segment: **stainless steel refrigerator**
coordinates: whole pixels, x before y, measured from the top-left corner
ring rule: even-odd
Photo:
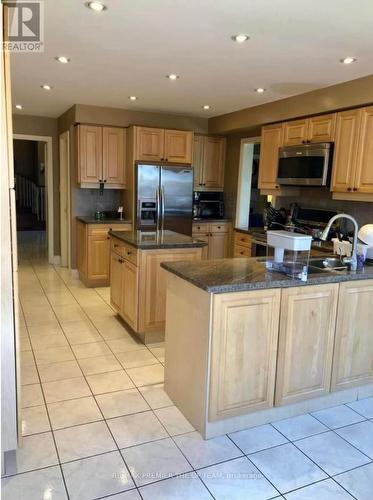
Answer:
[[[136,195],[137,205],[136,221],[137,229],[153,231],[158,230],[169,230],[188,235],[191,235],[192,231],[193,191],[193,168],[180,165],[148,164],[139,163],[136,166]]]

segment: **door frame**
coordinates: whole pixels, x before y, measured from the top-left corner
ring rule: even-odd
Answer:
[[[241,225],[241,220],[239,206],[240,208],[242,194],[240,188],[243,181],[244,175],[243,173],[244,163],[246,159],[245,150],[245,145],[250,144],[254,144],[261,143],[261,136],[255,137],[242,138],[240,142],[240,147],[239,168],[239,172],[237,184],[237,197],[235,213],[235,226],[239,228]]]
[[[54,264],[56,260],[54,254],[54,228],[53,209],[54,205],[53,192],[53,153],[52,136],[47,136],[23,134],[13,134],[13,139],[25,140],[42,142],[46,142],[47,147],[45,175],[47,188],[46,207],[47,227],[48,249],[48,261],[50,264]]]
[[[59,155],[60,177],[60,237],[61,259],[61,266],[71,269],[71,224],[70,222],[71,212],[70,177],[70,134],[69,130],[67,130],[59,135]],[[64,180],[66,183],[66,198],[63,199],[61,187],[64,183]],[[65,225],[65,233],[67,241],[63,245],[63,229]],[[66,144],[66,155],[64,158],[63,153],[65,148],[63,145],[64,141]],[[63,247],[66,247],[66,255],[64,255]],[[66,216],[64,212],[66,206]]]

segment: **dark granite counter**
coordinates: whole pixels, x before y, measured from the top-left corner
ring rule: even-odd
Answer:
[[[227,223],[232,221],[232,219],[226,218],[221,219],[217,218],[208,218],[210,219],[204,218],[195,218],[197,219],[193,219],[193,224],[212,223]]]
[[[124,231],[115,231],[111,230],[109,234],[136,248],[147,250],[145,249],[180,248],[203,248],[207,243],[191,237],[168,230],[155,232],[137,231],[130,232]]]
[[[373,266],[366,265],[363,270],[354,272],[348,271],[322,271],[315,268],[309,273],[307,283],[289,277],[284,274],[267,271],[265,264],[265,257],[258,258],[242,258],[211,260],[204,260],[196,262],[167,262],[160,264],[164,269],[202,289],[212,293],[222,293],[244,291],[254,289],[277,288],[312,285],[319,284],[367,279],[373,279]]]
[[[77,216],[76,218],[77,220],[86,224],[111,224],[109,225],[118,224],[132,224],[132,220],[124,220],[126,219],[120,220],[119,218],[113,219],[106,218],[99,220],[98,220],[91,216]]]

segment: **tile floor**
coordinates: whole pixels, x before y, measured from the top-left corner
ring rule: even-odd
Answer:
[[[22,235],[20,250],[19,289],[21,310],[22,390],[22,418],[23,446],[17,452],[16,458],[8,464],[7,475],[2,481],[2,499],[7,500],[25,499],[30,500],[91,500],[101,498],[116,500],[267,500],[277,498],[292,500],[371,500],[373,496],[373,398],[362,400],[204,441],[172,403],[163,389],[164,346],[160,344],[144,346],[129,335],[110,307],[108,288],[88,289],[63,269],[46,264],[44,253],[37,244],[37,235]]]

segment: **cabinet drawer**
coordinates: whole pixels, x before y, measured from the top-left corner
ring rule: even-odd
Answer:
[[[131,231],[132,227],[131,224],[124,223],[122,224],[89,224],[88,227],[88,235],[93,234],[107,233],[109,230],[120,231]]]
[[[195,234],[203,233],[205,234],[209,232],[209,223],[193,223],[192,230],[194,235]]]
[[[249,247],[235,244],[234,247],[234,257],[251,257],[251,248]]]
[[[211,223],[210,226],[210,232],[214,233],[215,232],[229,232],[229,224],[227,223]]]
[[[112,238],[111,245],[111,251],[113,252],[136,265],[137,265],[137,253],[138,255],[137,249],[129,245],[127,245],[120,240],[115,238]]]
[[[237,232],[235,232],[234,239],[235,246],[236,245],[240,245],[248,247],[251,247],[252,238],[251,235],[243,233]]]

